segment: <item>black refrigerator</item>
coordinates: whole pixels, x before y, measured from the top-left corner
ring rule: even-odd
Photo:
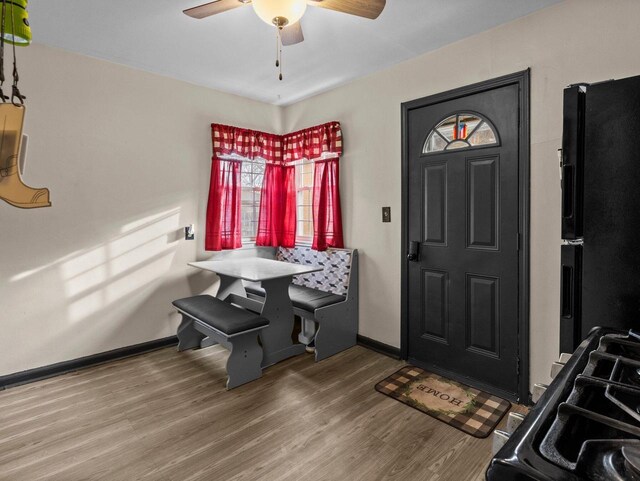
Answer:
[[[562,189],[562,218],[560,348],[560,352],[572,352],[593,327],[602,326],[626,329],[635,328],[640,329],[640,76],[591,84],[576,84],[564,90],[564,114],[562,147],[560,154]]]

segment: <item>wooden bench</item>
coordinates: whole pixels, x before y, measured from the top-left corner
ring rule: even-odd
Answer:
[[[356,345],[358,329],[358,251],[354,249],[331,249],[321,252],[315,251],[307,247],[278,248],[275,255],[276,260],[301,264],[323,266],[322,271],[294,277],[293,282],[290,286],[289,291],[295,314],[302,318],[302,331],[299,335],[299,341],[307,345],[314,342],[316,362]],[[245,284],[247,296],[253,299],[264,299],[265,293],[258,283]]]
[[[209,295],[200,295],[177,300],[172,303],[182,315],[182,322],[178,328],[177,335],[179,341],[178,351],[200,348],[204,339],[207,338],[207,345],[220,344],[230,351],[226,367],[228,377],[226,387],[231,389],[259,378],[262,374],[261,366],[263,355],[262,348],[258,341],[260,331],[269,326],[269,321],[250,311],[235,306]]]

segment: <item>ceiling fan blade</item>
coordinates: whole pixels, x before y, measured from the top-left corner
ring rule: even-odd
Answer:
[[[211,2],[184,10],[183,13],[194,18],[200,19],[230,10],[244,5],[245,4],[250,3],[250,0],[242,1],[244,0],[216,0]]]
[[[300,23],[299,21],[291,25],[284,27],[281,31],[281,37],[282,45],[285,46],[293,45],[304,41],[304,37]]]
[[[376,19],[385,8],[386,0],[307,0],[308,4],[314,6],[354,15],[371,19]]]

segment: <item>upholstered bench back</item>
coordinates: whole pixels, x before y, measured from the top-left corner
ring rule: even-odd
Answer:
[[[320,252],[307,247],[301,247],[287,248],[279,247],[276,254],[276,260],[306,265],[322,266],[324,270],[303,275],[296,276],[292,279],[294,284],[346,296],[349,284],[353,251],[345,249],[331,249]]]

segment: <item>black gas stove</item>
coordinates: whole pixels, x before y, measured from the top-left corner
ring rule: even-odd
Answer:
[[[583,341],[524,420],[494,457],[487,471],[487,481],[582,481],[586,480],[609,481],[640,481],[640,333],[598,327]]]

